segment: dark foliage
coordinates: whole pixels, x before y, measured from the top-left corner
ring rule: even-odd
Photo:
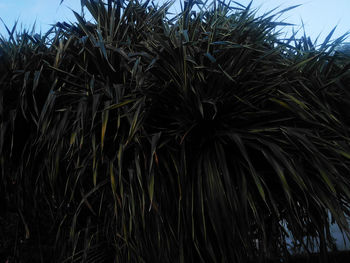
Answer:
[[[290,251],[300,248],[308,253],[310,242],[316,245],[325,260],[327,251],[336,249],[329,228],[332,222],[336,222],[345,235],[349,234],[348,223],[350,192],[349,97],[350,61],[348,56],[335,51],[346,36],[330,42],[333,31],[320,46],[305,37],[298,39],[294,36],[287,40],[280,40],[275,28],[286,24],[275,21],[278,15],[290,9],[258,16],[247,6],[216,1],[209,5],[189,0],[180,14],[171,18],[168,12],[171,2],[158,7],[149,1],[96,1],[84,0],[84,4],[96,22],[88,22],[76,12],[76,24],[58,23],[45,35],[9,30],[10,38],[0,38],[0,133],[1,197],[0,231],[9,237],[0,239],[0,256],[14,262],[258,262],[290,259]],[[291,249],[286,241],[288,235],[294,245]]]

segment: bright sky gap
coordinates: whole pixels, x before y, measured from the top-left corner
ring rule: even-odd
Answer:
[[[350,0],[335,0],[331,1],[323,0],[254,0],[252,7],[259,9],[258,13],[262,14],[277,7],[281,10],[288,7],[301,4],[302,5],[288,12],[280,18],[285,22],[296,24],[296,30],[304,23],[307,36],[314,40],[319,36],[319,44],[336,25],[337,27],[332,38],[336,38],[350,31],[350,17],[348,14],[350,10]],[[72,9],[80,13],[81,9],[81,0],[65,0],[61,6],[59,0],[0,0],[0,17],[10,29],[18,18],[19,23],[17,28],[31,29],[35,21],[36,23],[36,32],[44,33],[49,29],[51,24],[58,22],[67,21],[75,22],[75,18],[71,10]],[[176,1],[171,11],[176,12],[180,12],[180,2]],[[6,35],[6,30],[4,25],[0,22],[0,34]],[[292,32],[291,27],[281,29],[287,33],[287,37]],[[246,6],[250,1],[248,0],[238,0],[238,2]],[[163,4],[163,0],[153,2]]]

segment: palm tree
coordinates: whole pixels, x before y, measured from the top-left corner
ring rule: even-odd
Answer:
[[[349,122],[345,116],[350,94],[346,88],[349,82],[349,58],[331,55],[340,40],[329,42],[331,35],[317,49],[306,39],[280,40],[275,27],[285,24],[274,20],[282,11],[259,16],[247,6],[216,1],[210,4],[190,2],[180,15],[168,19],[169,2],[159,6],[149,1],[82,1],[96,22],[89,23],[75,11],[76,24],[57,23],[45,36],[34,38],[27,32],[17,34],[12,30],[9,38],[0,40],[1,68],[0,146],[1,174],[6,206],[18,216],[19,234],[25,241],[24,248],[18,247],[15,253],[38,260],[51,256],[49,260],[82,262],[250,262],[279,259],[289,260],[290,254],[286,238],[289,234],[294,244],[307,250],[309,242],[315,241],[324,260],[328,249],[335,249],[329,227],[334,220],[345,234],[349,233],[346,218],[349,214],[350,184],[348,173],[350,169]],[[51,255],[44,254],[40,248],[45,245]],[[199,12],[191,11],[194,4],[199,8]]]

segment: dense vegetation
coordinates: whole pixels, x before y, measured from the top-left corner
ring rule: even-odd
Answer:
[[[349,234],[346,218],[350,212],[350,137],[350,61],[348,55],[334,51],[346,36],[331,42],[332,31],[320,46],[306,37],[282,39],[276,29],[287,24],[275,21],[279,15],[289,10],[273,11],[259,17],[249,6],[215,1],[209,4],[187,2],[179,15],[170,16],[167,11],[172,3],[156,6],[152,2],[84,0],[84,4],[95,20],[92,24],[76,13],[77,24],[58,23],[44,35],[8,29],[10,37],[0,39],[0,223],[1,229],[0,258],[15,262],[260,262],[266,259],[288,261],[291,251],[300,248],[307,252],[310,242],[316,243],[324,260],[326,251],[335,249],[329,229],[331,222],[337,223],[344,234]],[[285,241],[290,232],[293,241],[291,249]]]

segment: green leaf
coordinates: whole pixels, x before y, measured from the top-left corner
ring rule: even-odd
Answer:
[[[127,100],[120,103],[114,104],[111,105],[105,108],[104,110],[107,111],[119,108],[129,104],[138,100],[134,99],[130,99],[132,100]]]
[[[102,119],[101,136],[101,151],[102,151],[104,147],[104,143],[105,137],[107,126],[109,115],[109,110],[104,110],[102,113]]]
[[[216,59],[209,53],[205,53],[204,56],[205,56],[213,63],[217,62],[216,61]]]
[[[116,194],[117,190],[115,177],[113,168],[113,164],[111,161],[109,165],[110,181],[112,190],[114,197]]]
[[[329,42],[337,27],[336,25],[330,32],[325,39],[320,48],[320,50],[322,50],[326,49],[329,44]]]
[[[330,179],[328,175],[322,170],[319,170],[321,175],[323,179],[326,183],[327,185],[333,193],[336,193],[336,191],[333,184]]]
[[[253,165],[251,162],[245,147],[242,140],[238,134],[231,134],[230,136],[234,141],[238,147],[242,155],[248,164],[249,166],[250,171],[258,190],[263,200],[266,202],[266,197],[265,193],[261,180],[257,174]]]
[[[154,173],[152,173],[150,178],[149,187],[149,192],[150,204],[151,202],[149,209],[150,212],[152,206],[154,194]]]
[[[350,153],[348,152],[346,152],[342,150],[335,150],[344,157],[348,159],[350,159]]]

